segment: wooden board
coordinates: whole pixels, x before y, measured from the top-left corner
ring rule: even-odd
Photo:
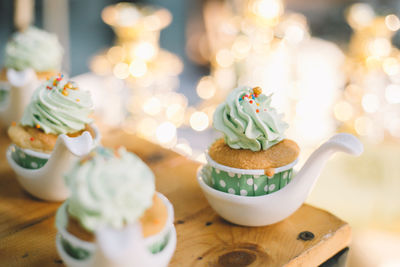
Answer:
[[[112,147],[123,145],[140,156],[155,172],[157,190],[166,195],[175,207],[175,224],[178,236],[177,248],[170,266],[317,266],[350,244],[351,233],[349,225],[338,218],[327,212],[304,204],[297,212],[284,221],[271,226],[250,228],[233,225],[220,218],[209,206],[196,181],[196,174],[199,164],[191,161],[171,151],[162,148],[132,135],[116,130],[106,135],[103,140],[104,145]],[[55,247],[55,239],[54,214],[60,203],[47,203],[31,197],[20,188],[5,158],[5,151],[10,142],[4,134],[0,136],[0,266],[63,266]],[[298,238],[299,232],[310,231],[316,236],[311,240],[305,241]]]

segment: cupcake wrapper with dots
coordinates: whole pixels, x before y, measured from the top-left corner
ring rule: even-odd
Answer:
[[[28,150],[24,149],[21,148],[15,145],[12,145],[11,150],[11,156],[14,161],[20,166],[27,169],[38,169],[44,166],[48,160],[49,156],[45,157],[41,157],[38,155],[46,155],[46,154]]]
[[[284,187],[291,181],[293,172],[292,169],[277,173],[271,177],[264,175],[240,174],[235,173],[231,172],[227,172],[211,167],[210,185],[214,188],[220,191],[232,194],[244,196],[259,196],[268,194],[276,191]]]
[[[217,190],[231,194],[246,196],[261,196],[275,192],[284,187],[290,182],[293,176],[293,166],[297,161],[285,166],[275,169],[276,172],[271,178],[264,174],[260,174],[258,170],[251,170],[231,168],[214,162],[208,156],[207,158],[209,165],[207,166],[208,178],[207,184]]]

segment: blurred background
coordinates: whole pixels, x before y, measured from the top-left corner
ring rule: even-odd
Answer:
[[[337,154],[328,164],[308,200],[311,204],[328,210],[350,223],[355,231],[348,266],[400,266],[400,117],[400,19],[400,1],[392,0],[356,1],[336,0],[216,0],[166,1],[156,0],[125,2],[106,0],[2,0],[0,4],[0,51],[4,51],[7,40],[13,32],[30,23],[57,34],[65,50],[62,69],[93,94],[97,115],[106,130],[117,126],[174,150],[194,160],[204,161],[204,151],[218,135],[211,128],[213,111],[232,89],[239,85],[261,86],[264,92],[274,94],[273,105],[285,115],[285,120],[291,125],[286,136],[297,141],[302,149],[300,166],[317,146],[336,132],[350,132],[360,137],[365,145],[365,152],[359,159]],[[0,52],[0,65],[5,56]]]

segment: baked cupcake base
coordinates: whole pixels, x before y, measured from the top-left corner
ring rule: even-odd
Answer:
[[[14,161],[20,166],[27,169],[36,169],[40,168],[45,165],[50,157],[52,149],[53,149],[58,136],[46,134],[38,129],[34,129],[33,127],[29,127],[29,131],[26,131],[23,127],[19,125],[15,125],[10,127],[8,132],[11,139],[14,144],[10,145],[11,156]],[[84,130],[83,130],[78,133],[70,134],[69,137],[75,137],[77,136],[85,131],[89,131],[92,136],[94,140],[94,147],[100,143],[100,134],[97,128],[93,125],[87,125]],[[50,147],[50,143],[54,143],[50,151],[44,151],[33,149],[33,146],[38,147]],[[18,145],[26,146],[24,148]],[[30,138],[34,138],[32,142]],[[33,144],[29,144],[30,141]],[[48,143],[44,142],[48,141]]]
[[[151,207],[145,211],[143,215],[140,219],[142,230],[143,237],[147,237],[158,234],[164,227],[167,221],[168,215],[167,207],[166,206],[157,194],[154,194],[153,199],[153,203]],[[94,234],[84,229],[79,222],[79,221],[71,216],[68,217],[67,231],[71,234],[84,241],[93,242],[95,238]]]
[[[28,149],[39,152],[46,153],[51,153],[54,147],[58,137],[58,135],[49,133],[48,135],[39,128],[35,128],[30,126],[23,126],[19,124],[9,126],[8,134],[12,142],[19,147],[24,149]],[[77,132],[66,134],[70,137],[76,137],[81,135],[84,131],[88,131],[94,139],[96,136],[95,131],[90,125],[86,125],[85,128]]]

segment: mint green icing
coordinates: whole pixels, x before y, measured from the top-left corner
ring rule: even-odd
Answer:
[[[224,134],[225,141],[232,149],[249,149],[253,151],[258,151],[267,149],[280,141],[284,138],[283,132],[287,129],[288,125],[282,121],[283,114],[278,114],[276,110],[271,107],[271,95],[261,94],[252,98],[253,90],[249,87],[241,87],[233,90],[228,96],[225,102],[218,106],[214,114],[213,127]],[[245,97],[247,95],[250,97]]]
[[[59,82],[60,76],[55,76],[50,79],[42,83],[34,92],[30,103],[25,110],[20,123],[24,126],[28,126],[37,127],[38,124],[45,133],[64,134],[77,132],[85,128],[85,125],[92,122],[92,120],[89,116],[93,110],[93,105],[90,93],[88,91],[84,91],[75,85],[76,89],[63,89],[67,82],[63,77]]]
[[[5,52],[5,60],[4,64],[6,68],[12,68],[18,70],[23,70],[29,68],[33,68],[36,72],[53,71],[57,71],[60,69],[62,60],[63,50],[58,40],[56,35],[47,32],[32,26],[21,32],[17,32],[12,35],[11,39],[7,42]]]
[[[123,147],[116,152],[118,156],[114,155],[112,150],[99,147],[92,152],[89,159],[84,159],[77,163],[72,168],[65,176],[66,183],[70,190],[70,196],[68,202],[68,213],[79,221],[84,228],[92,232],[102,226],[106,225],[119,229],[130,223],[137,221],[152,204],[152,199],[155,192],[155,186],[154,175],[147,165],[135,155],[126,151]]]

